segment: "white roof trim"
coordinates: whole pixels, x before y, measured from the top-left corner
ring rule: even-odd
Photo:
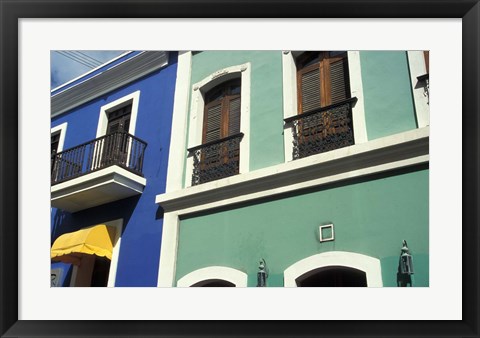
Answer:
[[[123,62],[101,73],[59,93],[51,97],[51,117],[54,117],[107,93],[150,73],[163,67],[168,64],[168,52],[162,51],[147,51]]]

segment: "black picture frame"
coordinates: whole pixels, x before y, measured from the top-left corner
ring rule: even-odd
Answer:
[[[0,233],[0,337],[173,337],[274,337],[352,337],[356,336],[407,337],[479,337],[478,321],[479,289],[478,183],[479,107],[479,28],[480,6],[477,0],[314,0],[301,2],[293,0],[248,0],[240,1],[218,0],[137,1],[133,0],[97,1],[82,0],[72,1],[44,0],[32,1],[0,0],[1,29],[0,48],[0,84],[0,157],[1,224]],[[158,17],[179,18],[206,17],[306,18],[311,17],[352,18],[462,18],[462,88],[462,120],[463,136],[462,153],[463,159],[462,208],[463,230],[462,240],[463,272],[462,321],[341,321],[264,321],[151,321],[18,321],[18,267],[16,254],[18,250],[18,142],[18,18],[154,18]],[[400,312],[408,306],[407,302],[398,306]],[[458,112],[452,112],[453,118],[458,118]]]

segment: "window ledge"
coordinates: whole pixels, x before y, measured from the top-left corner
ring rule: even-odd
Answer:
[[[238,175],[167,193],[156,195],[156,202],[167,212],[175,212],[182,215],[255,199],[308,188],[347,179],[409,166],[422,163],[429,163],[429,127],[425,127],[390,136],[316,155]]]

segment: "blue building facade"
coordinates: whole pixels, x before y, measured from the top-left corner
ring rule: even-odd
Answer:
[[[163,211],[153,202],[159,191],[165,191],[177,67],[177,52],[129,52],[74,81],[52,91],[51,101],[52,109],[51,131],[52,153],[51,232],[52,286],[156,286],[163,222]]]

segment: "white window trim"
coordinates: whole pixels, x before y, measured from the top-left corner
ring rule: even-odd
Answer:
[[[139,99],[140,95],[140,90],[137,91],[125,96],[105,105],[100,108],[99,120],[97,128],[96,138],[98,138],[106,135],[108,123],[108,116],[111,112],[121,108],[130,104],[132,105],[130,119],[129,129],[128,134],[135,135],[136,122],[138,114]],[[128,167],[130,158],[131,144],[129,144],[128,147],[127,163],[126,164]],[[100,150],[100,155],[103,150],[101,149],[95,149],[95,152]],[[129,142],[133,142],[132,141],[129,137]],[[98,155],[94,155],[95,158]]]
[[[248,277],[246,273],[239,270],[227,267],[219,266],[209,266],[211,267],[202,268],[194,271],[186,275],[179,279],[177,283],[177,287],[190,287],[196,283],[208,280],[214,279],[218,279],[226,281],[231,283],[235,285],[235,287],[247,287],[247,283]]]
[[[68,124],[69,123],[65,122],[61,124],[52,128],[51,129],[51,135],[58,132],[60,133],[59,144],[58,143],[57,153],[63,151],[64,144],[67,128]]]
[[[116,228],[114,244],[110,266],[107,287],[115,287],[116,276],[117,272],[119,255],[121,243],[121,237],[123,229],[123,219],[118,219],[116,220],[100,223]],[[78,270],[78,266],[74,265],[72,272],[70,286],[75,288],[75,282],[77,275]]]
[[[203,121],[204,115],[204,105],[205,107],[204,95],[207,91],[219,84],[230,79],[236,78],[239,74],[241,78],[241,105],[240,130],[244,135],[240,143],[240,161],[239,174],[243,174],[249,172],[250,144],[250,101],[251,79],[251,63],[240,64],[219,70],[209,75],[199,82],[195,83],[192,87],[192,97],[190,110],[188,144],[187,148],[191,148],[202,144]],[[193,156],[187,157],[185,181],[184,184],[186,188],[191,186],[193,167]]]
[[[383,287],[383,284],[381,272],[381,264],[379,259],[365,255],[351,252],[337,251],[332,251],[313,255],[297,262],[288,267],[284,272],[284,287],[297,287],[296,279],[306,273],[321,268],[331,266],[339,266],[348,267],[360,270],[366,273],[367,285],[369,287]]]
[[[355,144],[363,143],[368,141],[366,128],[362,79],[361,74],[360,55],[360,51],[348,51],[348,59],[351,95],[357,98],[357,102],[352,109],[352,115]],[[297,71],[295,63],[295,52],[285,50],[282,54],[283,82],[283,94],[284,100],[283,104],[284,114],[284,119],[297,115]],[[292,161],[293,151],[293,137],[290,126],[285,126],[284,131],[285,162]]]
[[[108,114],[113,111],[127,105],[131,103],[132,105],[131,115],[130,119],[129,132],[131,135],[135,135],[136,122],[138,113],[139,100],[140,96],[140,90],[132,93],[107,104],[101,107],[100,110],[96,136],[96,138],[106,135],[108,122]]]
[[[411,83],[414,102],[418,128],[429,126],[430,115],[429,117],[429,98],[425,95],[424,86],[419,84],[417,77],[427,74],[425,60],[424,56],[423,51],[409,51],[407,52]]]

